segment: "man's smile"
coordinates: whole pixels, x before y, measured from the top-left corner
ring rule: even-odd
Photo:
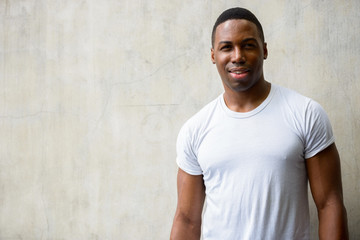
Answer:
[[[248,74],[250,71],[251,70],[247,68],[243,68],[235,67],[234,68],[230,68],[228,71],[232,77],[238,79],[243,78],[248,75]]]

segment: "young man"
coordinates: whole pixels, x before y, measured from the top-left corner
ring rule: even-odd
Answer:
[[[320,239],[347,239],[346,211],[343,203],[339,156],[335,146],[331,126],[325,112],[318,103],[297,93],[266,81],[263,72],[263,61],[268,55],[261,24],[251,12],[242,8],[233,8],[222,13],[213,27],[211,57],[222,80],[225,92],[186,122],[179,134],[177,143],[178,185],[178,203],[171,233],[171,239],[199,239],[201,234],[205,240],[266,239],[280,240],[309,239],[309,216],[307,186],[309,180],[313,197],[318,210]],[[206,196],[206,207],[202,223],[202,212]]]

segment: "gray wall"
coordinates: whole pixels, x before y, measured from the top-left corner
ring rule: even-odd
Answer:
[[[360,172],[359,168],[360,150],[360,69],[360,23],[359,18],[360,2],[356,0],[339,1],[283,1],[226,1],[106,0],[102,1],[90,0],[0,0],[0,239],[168,239],[176,203],[176,180],[175,145],[177,133],[184,121],[223,91],[217,72],[210,60],[210,31],[217,16],[228,7],[243,6],[253,11],[263,24],[270,54],[265,63],[265,76],[268,81],[292,88],[320,102],[327,111],[332,122],[337,144],[342,160],[342,170],[345,200],[348,212],[351,239],[360,239]],[[314,237],[317,223],[316,213],[312,204],[311,212]]]

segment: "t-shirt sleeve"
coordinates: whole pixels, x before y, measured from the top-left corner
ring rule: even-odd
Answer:
[[[176,147],[177,156],[176,161],[178,166],[184,171],[189,174],[194,175],[200,175],[202,174],[202,170],[197,160],[197,157],[194,151],[194,145],[193,143],[194,139],[193,135],[190,130],[189,126],[189,122],[187,122],[181,129],[178,135]]]
[[[305,115],[305,159],[311,158],[329,146],[334,142],[334,138],[332,128],[328,117],[326,113],[322,107],[318,103],[314,101],[310,101],[307,107]]]

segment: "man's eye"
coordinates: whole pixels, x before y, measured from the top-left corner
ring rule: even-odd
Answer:
[[[256,44],[248,43],[244,45],[245,48],[250,49],[257,47],[254,45]]]
[[[226,50],[231,49],[231,46],[227,45],[223,46],[219,49],[222,50]]]

